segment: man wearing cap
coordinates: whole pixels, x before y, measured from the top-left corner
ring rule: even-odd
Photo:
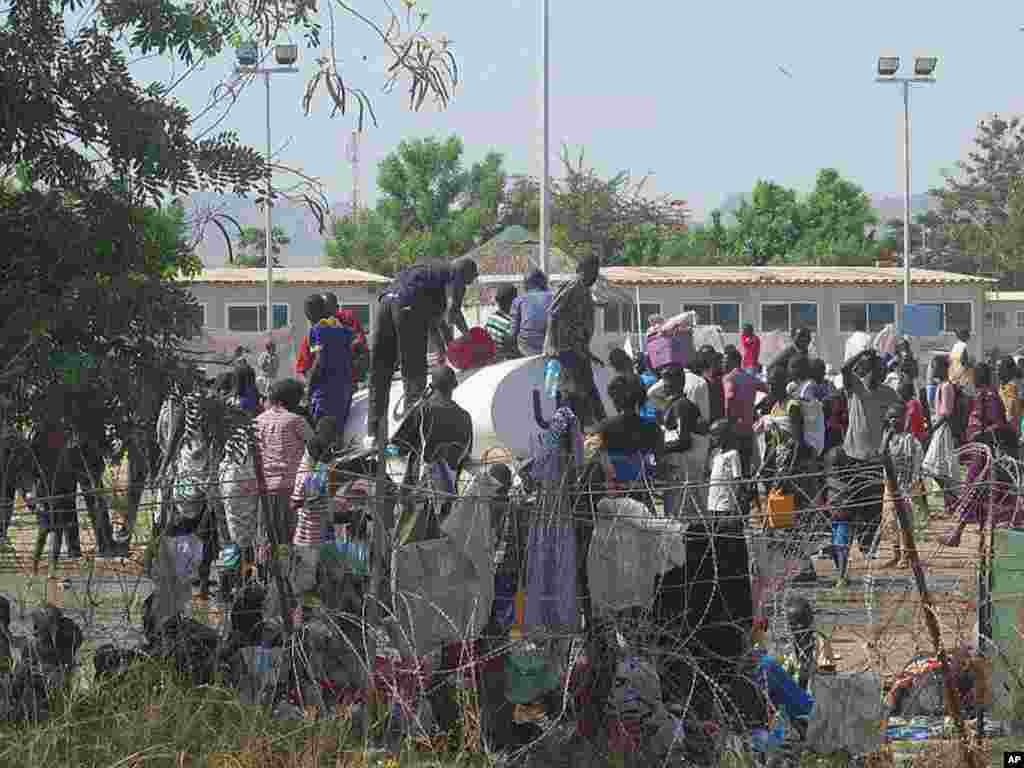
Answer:
[[[421,398],[427,382],[427,351],[429,338],[443,356],[452,335],[451,326],[458,328],[462,334],[468,333],[468,326],[461,310],[466,289],[478,276],[478,265],[469,258],[460,258],[450,263],[432,262],[416,265],[402,270],[379,300],[373,325],[369,409],[367,423],[367,447],[375,445],[381,418],[387,423],[391,380],[397,362],[401,366],[406,411]]]

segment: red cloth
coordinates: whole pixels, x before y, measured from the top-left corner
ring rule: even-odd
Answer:
[[[354,338],[352,348],[354,352],[363,352],[368,350],[367,341],[365,331],[358,318],[352,310],[344,309],[339,309],[336,313],[336,318],[340,323],[354,330]]]
[[[740,341],[742,349],[742,367],[747,369],[758,368],[761,344],[760,338],[756,334],[750,336],[742,335]]]
[[[465,335],[449,343],[447,351],[447,359],[451,362],[452,366],[460,370],[468,370],[482,367],[493,361],[496,353],[496,346],[492,338],[483,328],[474,327]]]
[[[301,341],[297,355],[295,365],[295,370],[297,375],[304,376],[311,367],[313,363],[312,354],[310,350],[309,335],[307,332]]]
[[[46,440],[47,447],[53,451],[58,451],[64,448],[67,442],[67,434],[62,430],[54,430],[47,433]]]
[[[914,398],[909,401],[906,405],[905,424],[905,429],[924,444],[928,436],[928,432],[922,404],[918,399]]]

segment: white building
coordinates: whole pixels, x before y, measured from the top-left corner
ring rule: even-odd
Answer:
[[[203,335],[193,343],[197,351],[230,355],[239,345],[248,348],[250,361],[254,364],[266,341],[266,272],[264,268],[220,268],[206,270],[194,278],[183,282],[202,307]],[[272,292],[274,336],[280,359],[279,378],[291,375],[299,343],[309,327],[304,312],[304,303],[309,294],[331,292],[337,295],[341,306],[354,311],[369,335],[372,322],[372,307],[380,291],[390,282],[390,278],[357,270],[312,267],[274,269]]]
[[[840,367],[846,340],[862,323],[867,331],[878,331],[897,320],[903,301],[903,269],[898,267],[766,267],[607,267],[600,271],[613,299],[598,310],[594,348],[598,355],[620,345],[637,330],[637,305],[640,313],[640,329],[646,331],[648,318],[656,313],[667,317],[683,311],[695,310],[703,322],[721,326],[727,343],[737,343],[742,325],[752,323],[756,332],[789,331],[798,326],[807,326],[814,332],[817,351],[829,364]],[[938,337],[920,340],[923,351],[951,348],[954,329],[967,328],[972,331],[971,349],[976,356],[987,346],[985,330],[978,325],[985,308],[985,292],[991,281],[987,278],[938,271],[914,269],[912,273],[912,299],[915,303],[941,305],[944,333]],[[521,282],[518,276],[491,275],[482,279],[489,283]],[[553,284],[569,279],[570,275],[554,275]]]
[[[985,353],[996,351],[1002,354],[1014,354],[1024,346],[1024,291],[991,291],[986,294],[986,305],[984,315]]]
[[[594,349],[601,356],[637,331],[637,305],[643,331],[651,314],[669,315],[695,310],[703,321],[723,327],[727,343],[737,343],[741,326],[749,321],[760,334],[775,330],[787,332],[801,324],[815,331],[818,354],[835,367],[841,366],[846,339],[862,323],[870,332],[896,321],[903,296],[902,268],[846,267],[768,267],[613,267],[603,268]],[[972,329],[971,349],[977,355],[996,346],[1008,353],[1024,343],[1024,293],[987,293],[991,280],[971,275],[912,269],[912,301],[941,305],[945,335],[923,341],[924,349],[949,349],[954,328]],[[229,354],[237,346],[247,346],[255,359],[266,339],[265,272],[262,268],[224,268],[205,271],[186,284],[203,308],[204,334],[195,347]],[[355,270],[322,268],[283,268],[274,270],[273,313],[283,376],[291,372],[299,341],[308,328],[302,305],[309,293],[335,292],[342,306],[353,309],[370,333],[373,303],[391,278]],[[504,283],[521,286],[522,274],[483,274],[479,282],[488,287]],[[483,324],[492,307],[466,307],[469,324]],[[572,276],[563,274],[550,276],[556,286]]]

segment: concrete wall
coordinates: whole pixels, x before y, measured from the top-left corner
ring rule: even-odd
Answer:
[[[347,306],[363,306],[367,308],[370,321],[366,326],[367,334],[371,332],[373,309],[380,287],[337,286],[325,284],[314,287],[293,285],[274,285],[272,289],[272,300],[275,305],[284,304],[288,305],[289,325],[293,333],[293,343],[286,345],[278,344],[278,353],[281,359],[280,378],[294,375],[294,362],[301,336],[308,331],[309,325],[304,313],[304,303],[309,294],[330,291],[337,295],[341,304]],[[194,284],[187,287],[205,311],[205,330],[217,336],[229,335],[227,317],[228,305],[265,305],[266,291],[264,286],[253,286],[222,284]],[[243,341],[243,345],[251,350],[250,361],[254,366],[265,342],[265,333],[238,334]],[[192,348],[202,351],[212,350],[212,345],[197,341]],[[211,374],[216,374],[219,369],[214,366],[209,368]]]
[[[839,305],[843,303],[892,303],[898,313],[903,301],[902,285],[887,286],[700,286],[639,287],[640,302],[658,304],[661,314],[667,317],[681,312],[684,305],[722,302],[737,303],[740,308],[740,325],[751,322],[758,333],[763,333],[761,305],[775,303],[809,303],[817,305],[818,325],[815,344],[821,357],[836,368],[841,366],[845,345],[850,333],[840,331]],[[972,350],[976,356],[989,347],[990,330],[982,327],[984,312],[984,292],[980,286],[960,285],[940,287],[915,287],[911,299],[917,303],[968,302],[971,306]],[[593,348],[596,354],[604,356],[612,348],[622,346],[628,334],[621,332],[605,332],[604,311],[598,310]],[[950,328],[949,333],[934,339],[922,340],[922,352],[948,350],[955,341]],[[491,311],[492,307],[469,307],[466,313],[469,324],[483,324]],[[739,333],[725,333],[726,343],[738,344]],[[631,294],[636,290],[628,287]]]
[[[841,366],[843,353],[849,333],[840,331],[839,308],[840,303],[892,303],[898,313],[903,301],[903,286],[717,286],[701,287],[676,286],[672,287],[640,287],[640,303],[660,303],[661,314],[667,317],[682,311],[683,305],[693,303],[733,302],[740,304],[740,325],[750,322],[758,333],[763,333],[761,304],[800,302],[817,304],[818,326],[815,343],[821,357],[837,368]],[[981,326],[984,309],[984,291],[977,285],[938,287],[914,287],[911,299],[916,303],[968,302],[972,307],[973,351],[977,356],[984,346],[984,330]],[[605,333],[603,319],[600,315],[597,321],[598,332],[594,347],[599,353],[624,343],[625,333]],[[954,340],[951,334],[928,342],[925,347],[938,346],[951,347]],[[726,343],[738,343],[739,333],[726,333]]]
[[[685,304],[724,302],[739,303],[741,324],[751,322],[759,333],[763,333],[761,304],[798,302],[817,304],[818,326],[815,343],[820,355],[834,367],[841,366],[844,347],[849,334],[839,331],[839,304],[844,303],[895,303],[897,312],[902,303],[902,286],[692,286],[640,287],[640,303],[657,303],[663,316],[679,313]],[[987,307],[982,286],[958,285],[939,287],[915,287],[911,298],[917,303],[970,302],[972,309],[972,350],[976,356],[995,345],[1005,352],[1024,343],[1024,328],[1015,328],[1017,308],[1024,312],[1024,302],[990,302]],[[292,370],[297,341],[308,328],[302,304],[310,293],[333,290],[342,304],[372,307],[379,292],[377,287],[308,286],[276,285],[273,291],[273,303],[289,305],[289,321],[296,340],[295,350],[278,350],[282,358],[282,375]],[[227,308],[229,304],[262,305],[266,300],[263,286],[243,286],[220,284],[196,284],[189,289],[205,309],[206,327],[213,333],[227,333]],[[605,331],[604,311],[598,310],[594,352],[603,356],[611,349],[624,344],[626,333]],[[983,328],[984,312],[997,303],[1007,314],[1007,327],[1003,329]],[[493,307],[467,306],[466,315],[470,325],[483,325]],[[948,349],[953,343],[952,334],[925,342],[924,348]],[[252,334],[254,358],[262,347],[262,334]],[[726,343],[738,343],[738,333],[726,333]]]
[[[998,349],[1001,354],[1014,354],[1019,349],[1024,347],[1024,301],[995,299],[989,298],[985,308],[985,350]]]

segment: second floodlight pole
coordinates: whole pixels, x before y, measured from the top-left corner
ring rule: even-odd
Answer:
[[[542,0],[542,164],[540,212],[540,268],[543,273],[548,274],[550,228],[549,191],[549,142],[550,138],[549,117],[549,0]]]
[[[265,213],[266,304],[266,329],[269,338],[272,334],[273,328],[272,299],[272,278],[273,274],[271,190],[272,183],[271,160],[271,131],[270,72],[264,72],[266,92],[266,190]]]
[[[905,171],[904,220],[904,303],[905,307],[911,304],[911,212],[911,172],[910,149],[909,81],[903,81],[904,111],[904,149]]]

